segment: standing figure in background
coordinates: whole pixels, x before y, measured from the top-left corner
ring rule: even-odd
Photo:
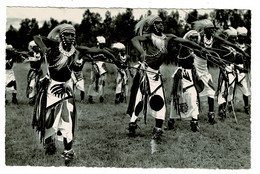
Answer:
[[[77,88],[80,92],[80,101],[83,102],[84,102],[85,96],[85,90],[84,79],[82,70],[86,61],[86,60],[81,57],[79,58],[81,59],[77,59],[73,65],[72,75],[73,85],[74,83],[75,93]]]
[[[237,75],[237,82],[236,87],[242,92],[243,96],[244,106],[244,110],[246,114],[250,114],[249,98],[250,92],[250,83],[249,83],[251,78],[249,73],[238,71],[240,70],[236,69]],[[250,47],[246,42],[247,32],[248,32],[246,28],[244,27],[238,27],[237,30],[237,37],[238,37],[236,45],[245,52],[250,55]],[[250,72],[250,59],[246,59],[243,55],[239,54],[237,54],[235,61],[235,62],[239,67],[247,69]]]
[[[32,42],[29,42],[28,51],[29,49],[29,56],[27,60],[26,58],[24,62],[30,62],[30,69],[27,76],[27,82],[26,95],[29,99],[29,103],[30,105],[34,105],[39,88],[39,81],[43,74],[41,67],[42,60],[42,56],[43,57],[39,47],[38,47],[34,41],[30,41]]]
[[[227,103],[229,106],[229,110],[232,111],[232,107],[231,105],[233,101],[234,97],[236,80],[237,79],[237,75],[235,71],[235,67],[234,63],[236,58],[237,51],[231,46],[225,44],[221,44],[219,47],[227,51],[221,56],[226,62],[227,62],[224,68],[225,69],[220,69],[220,72],[218,82],[217,95],[217,99],[219,106],[219,115],[221,119],[225,119],[226,117],[226,109]],[[227,41],[228,41],[235,44],[237,35],[237,30],[232,27],[227,28],[229,29],[224,30],[223,34],[226,36]]]
[[[126,99],[128,95],[128,86],[129,72],[131,75],[131,73],[127,67],[125,68],[117,68],[118,72],[117,70],[116,87],[116,93],[115,104],[118,104],[123,102],[127,100]],[[125,48],[124,44],[118,42],[111,45],[112,51],[113,49],[115,53],[114,54],[117,60],[119,60],[123,64],[127,66],[129,62],[129,57],[130,56],[126,55]]]
[[[70,24],[62,24],[57,26],[49,33],[48,37],[40,36],[34,36],[34,41],[40,48],[48,63],[47,68],[48,78],[43,79],[37,100],[35,106],[32,124],[40,134],[40,139],[43,143],[47,154],[53,155],[56,152],[55,139],[63,141],[64,146],[64,150],[61,155],[64,159],[67,166],[74,157],[73,142],[75,137],[75,133],[77,117],[76,106],[73,88],[72,71],[75,66],[76,62],[82,58],[87,60],[89,54],[103,54],[110,58],[114,59],[114,56],[108,51],[96,48],[90,48],[82,46],[75,46],[76,29]]]
[[[12,103],[17,104],[18,104],[17,95],[17,86],[15,76],[13,69],[13,65],[17,56],[16,52],[15,51],[12,46],[13,45],[6,45],[6,62],[5,66],[6,72],[5,70],[6,75],[5,88],[6,93],[11,93],[12,95]],[[5,100],[6,105],[8,102],[7,97]]]
[[[107,68],[105,62],[101,60],[105,60],[107,58],[102,54],[98,54],[93,56],[93,58],[97,59],[97,61],[92,62],[91,79],[91,83],[89,87],[88,94],[89,98],[88,99],[89,103],[93,103],[93,97],[99,96],[99,99],[100,103],[103,103],[104,99],[104,89],[106,81],[107,75]],[[98,36],[97,39],[97,45],[99,49],[104,49],[105,47],[106,40],[105,39],[103,36]]]

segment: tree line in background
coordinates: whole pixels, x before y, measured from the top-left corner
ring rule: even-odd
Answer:
[[[133,47],[130,40],[135,36],[134,29],[136,23],[144,17],[153,14],[149,9],[144,16],[142,15],[139,20],[134,20],[133,9],[127,8],[124,13],[119,13],[115,16],[111,16],[111,13],[108,9],[105,14],[105,17],[104,21],[99,13],[92,12],[88,9],[84,12],[82,20],[80,24],[73,24],[76,30],[77,37],[76,41],[78,45],[84,45],[90,47],[96,46],[96,37],[101,35],[105,37],[107,42],[107,46],[109,46],[113,43],[120,42],[126,45],[127,52],[131,57],[131,61],[136,61],[139,54]],[[158,8],[158,15],[163,19],[165,28],[165,33],[172,33],[180,37],[182,37],[189,28],[189,24],[199,19],[205,19],[210,18],[220,28],[224,29],[230,26],[236,28],[239,26],[245,26],[248,30],[249,42],[250,44],[251,32],[251,10],[223,9],[215,9],[209,14],[200,15],[196,9],[186,14],[186,20],[181,20],[177,10],[173,10],[169,15],[167,11]],[[60,22],[55,19],[51,18],[43,23],[42,27],[39,27],[38,22],[35,18],[30,19],[26,18],[21,21],[19,29],[15,29],[11,24],[6,33],[6,43],[11,45],[15,48],[22,51],[28,51],[28,43],[32,40],[34,35],[38,35],[47,36],[50,31],[59,24],[66,23],[73,23],[70,21],[64,20]],[[177,56],[178,51],[176,51],[177,47],[175,44],[169,44],[171,48],[169,48],[169,54],[166,59],[166,63],[176,62],[175,59]]]

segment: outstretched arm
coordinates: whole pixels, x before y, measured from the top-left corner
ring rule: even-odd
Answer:
[[[237,50],[239,52],[243,54],[244,56],[248,57],[250,56],[246,53],[236,45],[224,39],[216,34],[213,35],[215,39],[216,39],[222,43],[226,45],[230,46]]]
[[[103,54],[110,59],[112,59],[114,62],[115,58],[114,55],[112,53],[105,49],[101,49],[93,47],[91,48],[84,46],[76,46],[76,49],[82,53],[85,54]],[[94,58],[93,55],[92,57]]]
[[[198,44],[189,40],[184,39],[176,36],[177,35],[171,34],[166,34],[166,35],[170,41],[171,40],[172,40],[179,43],[192,48],[194,49],[198,49],[202,51],[206,51],[206,49]]]

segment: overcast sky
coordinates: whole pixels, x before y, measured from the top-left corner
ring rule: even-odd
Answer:
[[[87,8],[60,8],[54,7],[50,8],[46,7],[39,8],[35,7],[7,7],[6,9],[7,25],[7,30],[11,24],[16,28],[20,28],[20,20],[13,20],[13,18],[19,19],[23,19],[27,18],[31,19],[35,17],[41,27],[42,22],[47,20],[47,21],[51,18],[53,18],[59,21],[66,20],[71,21],[75,23],[81,23],[83,17],[82,16]],[[103,20],[104,18],[105,20],[105,13],[106,11],[110,11],[112,16],[116,16],[118,13],[122,13],[126,11],[126,9],[124,8],[89,8],[91,12],[95,12],[100,14]],[[133,12],[135,19],[139,19],[141,15],[145,15],[149,9],[147,8],[134,8]],[[181,16],[185,17],[185,15],[192,9],[178,9],[178,13],[179,12]],[[202,14],[210,12],[209,8],[206,10],[200,10],[198,11]],[[149,10],[153,11],[152,12],[152,14],[157,14],[157,12],[159,8],[154,8]],[[166,9],[169,13],[174,10],[177,10],[172,8],[173,9]]]
[[[76,23],[80,23],[82,19],[82,16],[87,7],[92,12],[98,12],[104,20],[104,14],[108,9],[114,17],[116,15],[120,12],[125,12],[125,8],[134,8],[134,13],[135,19],[139,19],[140,16],[146,14],[148,9],[152,9],[152,14],[157,14],[157,11],[160,7],[170,12],[175,9],[179,9],[180,16],[185,16],[186,13],[193,9],[197,9],[202,15],[210,9],[219,8],[231,8],[229,9],[238,8],[248,8],[248,3],[240,3],[241,1],[246,2],[243,0],[220,0],[216,1],[200,0],[193,1],[181,0],[93,0],[52,0],[25,0],[21,1],[17,0],[6,0],[6,15],[6,19],[13,18],[25,19],[26,18],[36,18],[40,26],[43,20],[49,20],[51,17],[59,21],[64,20],[64,19]],[[18,28],[20,22],[16,21],[12,21],[8,20],[5,27],[9,28],[10,21],[14,27]],[[237,2],[232,4],[232,1]]]

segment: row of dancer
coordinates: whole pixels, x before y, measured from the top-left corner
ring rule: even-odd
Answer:
[[[214,55],[216,52],[198,44],[199,35],[195,32],[190,32],[183,39],[172,34],[163,34],[164,27],[161,18],[157,16],[149,16],[138,22],[136,26],[135,30],[138,35],[132,39],[133,46],[141,53],[141,62],[139,66],[141,70],[137,72],[133,80],[127,113],[131,116],[129,126],[129,131],[130,135],[135,135],[137,127],[137,119],[142,110],[144,115],[151,114],[155,119],[155,125],[152,139],[159,139],[163,132],[162,128],[166,113],[165,95],[161,76],[159,70],[161,65],[164,61],[164,58],[167,53],[167,47],[170,40],[182,45],[179,55],[180,59],[178,71],[176,71],[173,80],[176,80],[173,86],[173,103],[178,112],[186,112],[191,110],[189,117],[191,117],[191,128],[194,132],[198,130],[198,118],[199,112],[196,100],[198,98],[195,86],[193,69],[192,64],[197,54],[200,53],[201,57],[208,57],[205,55]],[[102,54],[106,56],[120,68],[125,68],[115,57],[114,51],[107,49],[91,48],[75,45],[75,28],[68,24],[58,25],[47,37],[35,36],[34,41],[40,48],[44,57],[48,63],[48,76],[42,79],[34,110],[33,125],[40,134],[47,154],[52,154],[56,152],[55,137],[64,142],[64,151],[62,154],[67,165],[73,159],[74,153],[72,146],[77,118],[72,76],[73,71],[77,71],[78,63],[80,59],[91,62],[95,59],[94,55]],[[211,110],[209,110],[209,121],[212,125],[215,120]],[[213,59],[221,65],[226,63],[222,59]],[[246,54],[229,42],[226,43],[235,48],[244,55]],[[194,33],[196,38],[192,39]],[[211,83],[206,83],[209,87]],[[192,56],[193,60],[189,60]],[[181,61],[187,62],[187,64]]]
[[[14,73],[12,68],[14,63],[18,57],[24,59],[23,63],[30,62],[30,67],[29,71],[27,75],[27,80],[26,95],[29,100],[29,105],[34,105],[38,90],[39,90],[39,84],[40,80],[43,76],[42,65],[41,67],[44,58],[39,48],[34,41],[30,41],[28,48],[28,53],[21,54],[13,49],[11,45],[8,45],[6,49],[7,54],[6,59],[6,81],[10,84],[6,84],[7,88],[7,92],[12,93],[12,102],[18,105],[18,101],[16,96],[17,92],[17,87],[15,78]],[[101,104],[104,100],[104,89],[106,81],[107,75],[107,70],[106,65],[104,61],[107,61],[106,57],[102,54],[93,55],[92,67],[91,72],[91,83],[89,86],[88,94],[89,98],[88,99],[89,103],[93,103],[93,97],[99,97]],[[115,104],[125,101],[126,99],[128,88],[128,80],[130,71],[126,68],[117,68]],[[73,83],[75,89],[79,90],[80,94],[80,100],[84,103],[85,95],[85,90],[83,72],[82,72],[86,59],[80,58],[75,62],[76,66],[74,66],[72,76]],[[130,57],[125,54],[125,47],[122,43],[114,43],[111,47],[113,54],[117,56],[115,58],[127,65]],[[105,49],[105,38],[102,36],[97,36],[97,45],[99,49]],[[112,63],[111,61],[108,63]]]
[[[207,62],[210,61],[215,64],[220,68],[220,77],[225,73],[225,78],[219,78],[219,87],[217,91],[217,96],[219,107],[219,116],[225,119],[225,113],[226,103],[232,102],[233,96],[227,95],[234,92],[234,85],[239,76],[246,77],[246,71],[240,61],[250,58],[249,55],[240,47],[231,41],[232,34],[229,29],[225,30],[226,39],[219,36],[216,32],[216,28],[211,20],[201,20],[193,23],[194,29],[185,34],[183,39],[177,37],[171,34],[164,34],[162,20],[159,16],[150,16],[140,21],[136,26],[136,31],[138,35],[132,39],[133,44],[140,53],[143,59],[142,68],[146,70],[139,72],[134,79],[134,83],[131,89],[131,93],[128,110],[128,114],[131,116],[129,126],[129,134],[135,137],[137,126],[138,115],[143,111],[144,119],[148,113],[155,118],[155,126],[153,130],[153,139],[159,140],[163,132],[162,126],[165,119],[166,110],[165,101],[165,95],[159,69],[164,57],[167,52],[167,44],[170,39],[181,44],[181,46],[178,57],[178,67],[173,76],[173,83],[171,109],[170,118],[168,121],[168,129],[174,129],[175,118],[181,118],[191,120],[190,124],[191,130],[195,132],[199,130],[198,118],[199,116],[199,100],[198,93],[208,96],[209,113],[208,114],[208,122],[213,125],[216,121],[214,111],[214,101],[215,91],[213,85],[212,78],[208,71]],[[238,80],[243,92],[243,97],[245,104],[245,110],[248,114],[248,101],[249,91],[247,85]],[[224,53],[219,53],[219,50],[224,50]],[[229,69],[230,65],[236,68]]]

